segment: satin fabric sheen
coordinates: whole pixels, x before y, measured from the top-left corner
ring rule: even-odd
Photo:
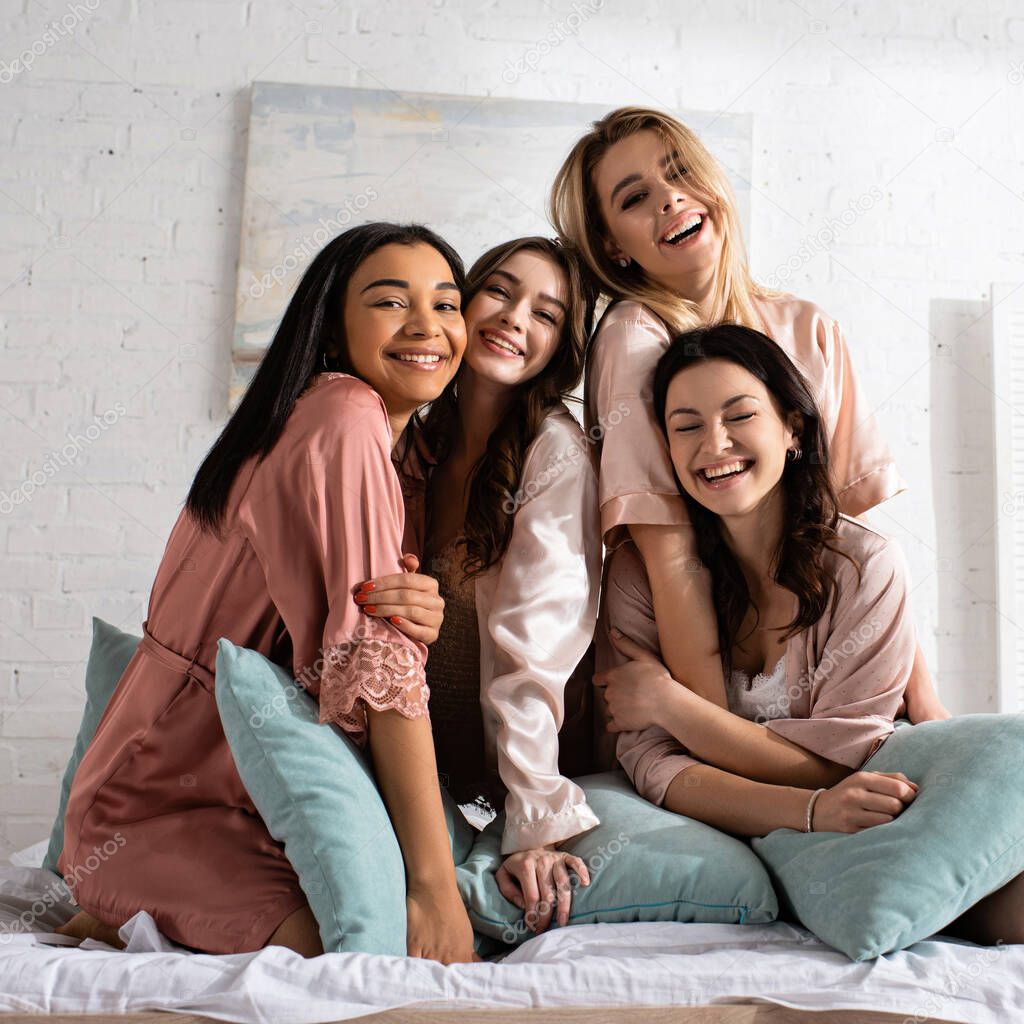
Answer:
[[[233,485],[221,535],[199,529],[183,511],[171,533],[150,597],[146,639],[123,674],[75,777],[68,803],[60,871],[75,878],[74,894],[81,907],[103,922],[118,927],[140,910],[148,910],[168,939],[205,952],[230,953],[259,949],[286,916],[306,903],[293,870],[256,811],[238,775],[220,723],[214,696],[217,639],[223,636],[288,668],[315,697],[351,712],[389,685],[386,668],[371,679],[359,651],[393,651],[414,698],[398,694],[393,706],[414,714],[425,691],[425,647],[408,639],[390,624],[363,614],[351,598],[357,585],[373,577],[400,571],[402,550],[418,552],[418,539],[406,526],[402,487],[392,459],[390,424],[381,398],[364,383],[344,374],[323,374],[298,401],[275,447],[263,461],[244,464]]]

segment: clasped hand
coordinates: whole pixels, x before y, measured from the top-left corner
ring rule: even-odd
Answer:
[[[437,579],[417,572],[420,560],[413,554],[402,554],[403,573],[379,577],[365,582],[353,592],[353,600],[366,615],[387,620],[412,639],[429,645],[436,641],[443,621],[444,601],[440,596]]]
[[[560,927],[568,924],[572,901],[573,888],[570,871],[576,876],[580,885],[589,886],[590,878],[586,864],[579,857],[551,847],[541,847],[510,854],[499,869],[496,878],[499,889],[504,897],[524,912],[525,925],[537,934],[546,930],[554,917]]]
[[[593,680],[596,688],[602,692],[609,717],[607,728],[609,732],[639,731],[653,725],[662,725],[667,708],[673,703],[686,698],[690,691],[674,680],[657,656],[623,635],[620,631],[613,629],[611,633],[612,642],[618,651],[631,660],[625,664],[595,675]]]

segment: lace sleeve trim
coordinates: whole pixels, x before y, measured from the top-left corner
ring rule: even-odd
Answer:
[[[332,722],[341,728],[356,742],[363,746],[367,735],[366,707],[379,711],[394,709],[409,719],[427,715],[429,694],[424,667],[409,646],[397,642],[368,639],[332,646],[324,651],[324,669],[320,680],[319,707],[319,722]]]

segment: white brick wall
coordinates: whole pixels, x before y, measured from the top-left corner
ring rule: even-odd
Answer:
[[[857,199],[877,188],[881,197],[822,249],[796,259],[786,286],[817,301],[845,323],[867,389],[912,489],[874,518],[904,541],[915,580],[915,615],[945,698],[957,710],[984,710],[991,694],[991,524],[996,513],[985,469],[990,396],[984,386],[984,329],[961,334],[986,301],[989,282],[1021,278],[1024,16],[1021,2],[847,0],[732,0],[726,3],[589,0],[596,13],[510,87],[500,73],[574,10],[569,0],[531,0],[508,6],[471,0],[250,3],[241,1],[13,0],[0,8],[0,330],[1,492],[10,496],[37,473],[32,499],[0,515],[0,855],[46,835],[80,709],[91,614],[137,630],[162,546],[194,469],[225,416],[249,84],[254,79],[736,111],[756,113],[753,266],[766,278]],[[106,413],[114,420],[63,463],[56,462],[70,435],[83,434]],[[54,18],[75,24],[49,46],[42,36]],[[27,71],[12,63],[35,44],[38,54]]]

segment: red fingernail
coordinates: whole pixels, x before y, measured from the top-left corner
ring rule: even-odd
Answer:
[[[376,605],[364,605],[365,611],[373,615],[376,611]]]
[[[397,626],[402,625],[402,620],[399,616],[395,615],[390,617],[390,621]]]
[[[373,581],[367,581],[361,585],[360,590],[363,592],[367,592],[371,591],[375,589],[375,585]]]
[[[358,603],[364,603],[370,599],[367,595],[363,593],[359,593],[355,595],[355,601]]]

